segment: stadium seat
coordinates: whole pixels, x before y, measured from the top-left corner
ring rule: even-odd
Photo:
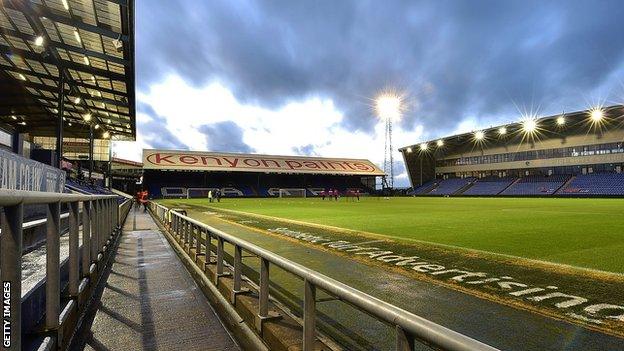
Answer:
[[[522,178],[500,193],[500,195],[521,196],[529,196],[533,195],[537,196],[542,195],[553,195],[557,190],[563,186],[570,177],[569,175],[552,175],[550,176],[529,176]]]
[[[425,194],[429,195],[451,195],[456,193],[473,182],[476,179],[472,177],[465,178],[454,178],[442,180],[438,181],[437,186]]]
[[[571,196],[619,196],[624,195],[624,173],[594,173],[592,174],[578,175],[562,189],[558,193],[558,195]]]
[[[472,186],[462,193],[465,195],[474,196],[487,195],[497,195],[504,190],[514,182],[516,178],[506,178],[491,177],[479,179],[474,182]]]

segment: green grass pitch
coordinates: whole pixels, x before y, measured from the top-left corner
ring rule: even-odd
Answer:
[[[539,260],[613,272],[624,273],[624,199],[505,198],[422,198],[364,198],[359,202],[322,200],[318,198],[300,199],[227,199],[210,205],[216,207],[382,234],[390,237],[408,240],[417,240]],[[188,199],[189,204],[209,205],[206,199]]]

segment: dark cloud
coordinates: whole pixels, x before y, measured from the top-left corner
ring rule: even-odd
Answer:
[[[229,152],[252,153],[256,151],[243,141],[243,129],[235,123],[230,121],[224,121],[200,126],[199,131],[206,136],[206,140],[209,151],[224,152]]]
[[[150,147],[158,149],[176,149],[187,150],[190,148],[177,137],[172,134],[166,127],[167,123],[165,118],[158,115],[151,106],[140,102],[137,106],[137,112],[144,114],[150,117],[150,120],[146,122],[138,121],[138,128],[145,141]]]
[[[587,107],[587,96],[597,90],[603,89],[616,70],[623,69],[624,46],[621,42],[621,21],[624,11],[621,1],[430,1],[426,2],[398,1],[325,0],[321,1],[186,1],[137,2],[137,63],[139,88],[144,89],[168,73],[175,72],[197,86],[216,79],[229,86],[240,100],[273,107],[308,96],[331,97],[346,116],[344,127],[370,131],[375,122],[368,99],[385,86],[397,86],[410,92],[412,106],[402,123],[408,130],[417,122],[425,124],[429,133],[438,134],[452,131],[462,119],[469,117],[493,123],[517,114],[516,106],[540,105],[542,114]]]

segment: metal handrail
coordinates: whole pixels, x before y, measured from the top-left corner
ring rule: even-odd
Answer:
[[[117,195],[90,195],[40,192],[0,189],[0,198],[2,234],[0,238],[0,279],[3,283],[3,293],[5,298],[9,296],[9,306],[3,306],[11,312],[3,315],[3,324],[11,326],[9,332],[3,339],[3,348],[11,350],[21,350],[23,333],[22,328],[21,292],[22,288],[22,255],[24,206],[32,204],[47,204],[45,222],[38,221],[37,225],[46,225],[46,258],[45,315],[43,330],[55,336],[52,340],[57,344],[64,342],[60,337],[70,314],[85,308],[78,303],[99,278],[104,270],[102,262],[108,258],[110,243],[116,236],[131,207],[131,201],[127,200],[118,205]],[[69,301],[61,310],[60,259],[60,222],[63,217],[68,217],[69,245],[68,270],[69,274]],[[68,214],[60,214],[61,203],[68,204]],[[82,221],[82,246],[86,249],[80,250],[79,232]],[[79,212],[80,202],[83,210]]]
[[[397,332],[397,350],[411,350],[415,339],[432,346],[451,351],[496,351],[497,349],[381,300],[329,277],[246,241],[177,212],[157,203],[151,202],[151,206],[159,220],[169,222],[174,233],[179,235],[192,248],[194,238],[197,250],[201,250],[201,236],[198,231],[196,238],[191,237],[195,234],[193,227],[203,229],[208,236],[205,240],[209,244],[211,235],[218,240],[216,257],[217,275],[223,273],[223,241],[235,246],[234,269],[234,290],[240,290],[240,279],[242,272],[241,257],[242,249],[261,258],[260,273],[259,296],[260,303],[258,316],[261,321],[268,318],[268,298],[269,264],[273,264],[304,280],[304,306],[303,310],[304,330],[304,351],[312,350],[315,338],[316,287],[321,289],[382,321],[394,326]],[[210,262],[209,245],[206,245],[206,262]],[[169,220],[168,214],[173,215]]]

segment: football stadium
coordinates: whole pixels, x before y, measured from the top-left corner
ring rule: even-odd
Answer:
[[[4,0],[0,9],[0,279],[2,283],[2,350],[304,350],[351,350],[540,351],[547,350],[624,351],[624,105],[570,103],[578,111],[549,115],[511,113],[492,105],[491,127],[462,132],[460,117],[451,120],[426,103],[439,87],[420,76],[405,76],[404,66],[384,64],[384,73],[354,70],[368,60],[352,58],[339,68],[329,65],[362,39],[336,35],[348,20],[332,5],[341,25],[337,28],[308,4],[281,4],[278,9],[234,2],[216,6],[210,2],[136,2],[132,0]],[[299,64],[307,70],[317,65],[332,74],[321,86],[339,85],[330,102],[283,109],[273,95],[265,102],[252,94],[253,78],[279,83],[279,89],[260,88],[262,93],[287,96],[285,106],[318,92],[297,93],[310,83],[291,65],[278,60],[278,51],[296,57],[299,42],[320,50],[297,36],[308,17],[341,40],[319,64],[311,52]],[[305,21],[288,11],[297,24],[278,24],[289,44],[267,53],[261,50],[273,41],[259,39],[292,6],[303,6]],[[215,85],[196,91],[203,83],[191,80],[206,73],[203,66],[224,71],[222,82],[242,79],[238,90]],[[426,87],[412,96],[383,86],[397,66],[402,76]],[[354,87],[373,86],[363,110],[345,108],[340,100],[360,94]],[[199,51],[221,54],[248,47],[244,64],[233,55],[201,62]],[[205,23],[236,23],[229,10],[250,23],[213,31]],[[363,113],[372,128],[332,117]],[[355,18],[370,20],[385,13],[361,5]],[[185,65],[192,55],[191,77],[167,80]],[[244,104],[229,109],[219,103],[239,94]],[[547,47],[542,32],[521,45]],[[456,81],[446,61],[438,58],[452,84],[439,86],[450,90]],[[412,15],[400,20],[415,26],[413,10],[395,11]],[[379,51],[397,44],[384,36]],[[347,31],[364,33],[366,26],[353,24]],[[252,27],[269,13],[272,23]],[[246,40],[239,43],[232,34],[242,30]],[[494,79],[524,83],[511,75]],[[266,61],[280,70],[262,71]],[[186,37],[167,38],[168,30]],[[466,75],[479,75],[462,65]],[[387,27],[394,39],[401,34]],[[285,128],[292,119],[298,128]]]

